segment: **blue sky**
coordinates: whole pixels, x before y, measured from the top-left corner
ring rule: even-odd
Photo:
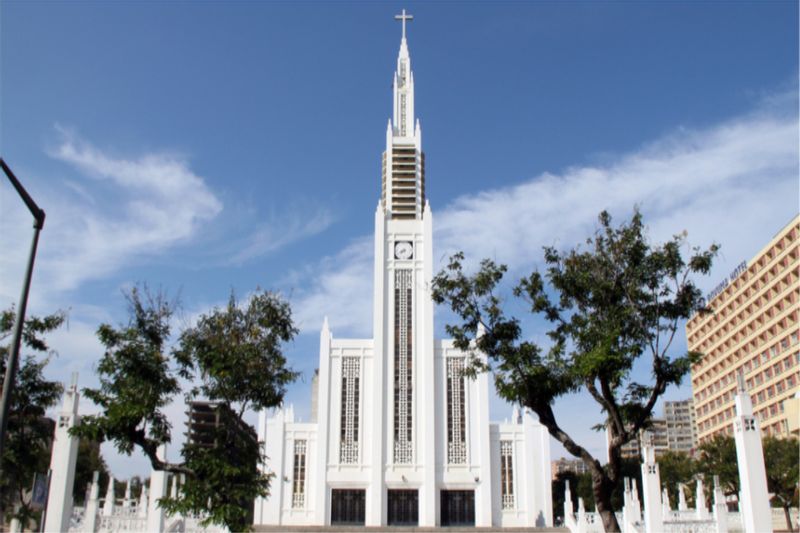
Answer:
[[[593,231],[596,214],[605,207],[621,219],[639,204],[656,242],[685,229],[694,245],[722,244],[723,250],[715,272],[700,284],[709,289],[740,262],[754,255],[798,210],[798,10],[796,2],[605,3],[589,2],[431,2],[35,3],[0,3],[0,152],[48,214],[31,296],[32,312],[70,308],[70,326],[52,338],[59,353],[47,371],[59,379],[79,370],[81,385],[93,385],[92,369],[102,351],[93,336],[99,322],[124,320],[123,289],[141,281],[181,296],[184,323],[226,299],[231,289],[244,296],[258,286],[282,291],[293,304],[302,335],[286,349],[295,367],[310,376],[318,361],[317,332],[326,313],[336,336],[369,336],[372,216],[380,191],[380,161],[391,104],[390,84],[401,31],[392,16],[405,6],[415,17],[408,32],[427,167],[427,193],[433,207],[436,256],[463,249],[473,259],[489,256],[508,264],[514,278],[537,266],[543,245],[573,247]],[[9,306],[18,296],[31,225],[8,185],[0,186],[0,305]],[[558,403],[570,429],[597,454],[603,439],[587,429],[598,421],[579,395]],[[143,459],[124,460],[104,449],[116,475],[147,474]],[[291,389],[287,400],[307,410],[308,379]],[[528,334],[537,339],[545,330],[530,320]],[[175,405],[173,424],[182,425],[182,407]],[[496,401],[494,417],[506,417],[506,409]],[[667,397],[689,396],[686,385]]]

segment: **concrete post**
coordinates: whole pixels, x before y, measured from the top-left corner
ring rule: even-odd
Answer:
[[[318,442],[316,451],[315,470],[312,475],[316,478],[313,488],[314,492],[313,496],[315,508],[314,519],[314,525],[325,525],[329,523],[329,496],[327,474],[329,438],[329,429],[332,407],[330,399],[331,379],[331,347],[332,335],[326,315],[320,334],[320,348],[319,397],[321,401],[317,414],[318,418],[317,426]],[[272,505],[277,506],[278,517],[274,519],[276,524],[281,524],[283,501],[277,501]],[[284,435],[285,425],[275,434],[281,437],[282,453],[294,453],[285,449]],[[370,516],[370,499],[368,490],[366,516]],[[379,439],[375,438],[368,442],[371,444]],[[281,499],[283,496],[283,487],[281,486]],[[280,460],[285,461],[282,454]],[[283,462],[280,467],[283,472]],[[370,519],[366,518],[368,525]],[[283,483],[279,478],[278,483]]]
[[[706,503],[704,491],[704,487],[702,479],[697,479],[696,484],[695,506],[697,519],[701,520],[705,520],[710,517],[707,506],[706,508]]]
[[[147,520],[147,531],[153,533],[163,532],[165,515],[164,511],[158,504],[158,500],[166,496],[167,486],[167,472],[152,470],[151,474]],[[166,460],[166,445],[163,445],[158,448],[157,455],[160,460]]]
[[[751,398],[746,389],[743,375],[738,373],[738,388],[735,402],[737,417],[734,421],[734,437],[736,446],[741,492],[743,499],[740,503],[747,507],[747,512],[743,516],[743,525],[746,533],[772,533],[772,518],[767,485],[761,436],[758,420],[753,416]]]
[[[137,512],[138,517],[142,518],[146,518],[148,514],[148,507],[149,503],[148,490],[147,486],[142,485],[141,489],[141,493],[139,502]]]
[[[112,516],[114,511],[115,503],[115,494],[114,490],[115,480],[113,476],[109,476],[109,480],[102,512],[103,516]]]
[[[571,492],[569,482],[567,479],[565,482],[564,511],[565,518],[573,514],[573,506],[571,498]]]
[[[627,477],[623,477],[623,503],[622,516],[623,518],[621,526],[624,531],[627,523],[632,521],[631,511],[632,509],[632,501],[630,487],[630,479]]]
[[[84,533],[94,533],[97,526],[97,518],[99,506],[99,472],[95,471],[93,474],[93,479],[91,485],[89,497],[87,501],[84,516],[83,529]]]
[[[714,499],[713,510],[715,525],[715,533],[728,533],[727,514],[727,505],[725,501],[725,497],[720,487],[719,480],[719,476],[715,475],[714,478]]]
[[[644,507],[644,520],[647,533],[657,533],[663,531],[662,501],[660,501],[661,491],[659,469],[658,465],[655,459],[654,449],[652,445],[652,435],[646,432],[641,435],[641,446],[643,461],[641,468],[642,472]]]
[[[127,508],[131,507],[131,482],[130,477],[127,481],[123,501],[123,508]]]
[[[679,497],[678,508],[679,511],[684,511],[688,510],[688,507],[685,494],[685,487],[682,483],[678,485],[678,493]]]
[[[638,486],[635,479],[631,478],[632,500],[633,512],[632,517],[634,522],[642,522],[642,516],[641,503],[639,497],[638,490]]]
[[[71,386],[65,391],[62,408],[57,421],[52,449],[50,468],[51,472],[44,531],[51,532],[68,531],[73,505],[72,494],[76,465],[79,439],[70,435],[68,431],[79,423],[78,407],[79,401],[79,394],[77,388],[77,374],[73,374]]]

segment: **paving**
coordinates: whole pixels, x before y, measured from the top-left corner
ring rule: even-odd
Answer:
[[[427,532],[448,533],[487,533],[491,532],[506,533],[569,533],[567,528],[538,528],[516,527],[503,528],[487,527],[416,527],[394,526],[369,527],[359,526],[271,526],[259,525],[254,527],[254,532],[273,533],[281,532],[292,533],[375,533],[379,532],[392,533],[423,533]]]

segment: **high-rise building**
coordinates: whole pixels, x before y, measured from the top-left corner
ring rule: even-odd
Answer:
[[[588,473],[589,471],[584,461],[580,459],[568,459],[563,457],[551,462],[551,467],[552,479],[555,480],[559,474],[570,472],[578,475]]]
[[[663,416],[665,420],[667,428],[668,449],[671,451],[679,451],[691,453],[697,445],[697,429],[693,399],[690,398],[682,401],[664,401]]]
[[[382,158],[382,190],[375,215],[373,337],[366,339],[335,339],[326,319],[321,332],[319,372],[314,381],[312,422],[295,421],[292,406],[260,416],[259,437],[265,444],[267,461],[263,468],[276,474],[269,497],[255,502],[255,523],[279,525],[415,525],[424,526],[471,525],[487,527],[552,526],[549,434],[532,414],[516,412],[509,423],[489,422],[489,376],[484,373],[471,380],[464,374],[468,355],[455,347],[452,340],[434,338],[434,310],[430,290],[434,264],[432,211],[425,194],[425,176],[420,121],[415,117],[414,80],[404,27],[410,17],[402,12],[403,32],[393,80],[393,115],[386,128],[386,148]]]
[[[686,331],[689,349],[705,354],[702,360],[692,368],[692,386],[700,443],[717,434],[732,434],[732,423],[735,416],[734,398],[736,394],[737,374],[743,373],[755,412],[759,419],[764,435],[784,436],[790,434],[785,404],[800,390],[800,341],[798,327],[798,285],[800,281],[800,215],[789,222],[752,260],[743,262],[707,296],[707,305],[714,313],[703,315],[697,314],[687,322]]]
[[[665,418],[651,418],[649,426],[646,431],[652,440],[652,446],[657,457],[669,450],[668,426]],[[624,459],[641,459],[640,438],[635,438],[620,447],[620,456]],[[609,438],[608,431],[606,432],[607,443]]]
[[[193,401],[188,403],[187,420],[187,442],[207,446],[214,446],[218,435],[218,430],[222,430],[228,433],[235,433],[256,442],[257,436],[250,425],[242,421],[237,414],[224,404],[206,401]]]
[[[697,436],[692,399],[677,401],[664,401],[662,417],[658,418],[654,417],[650,419],[650,425],[647,430],[650,435],[652,446],[657,457],[669,451],[692,453],[693,449],[697,447]],[[621,458],[634,459],[641,458],[640,438],[636,438],[623,445],[620,449]],[[609,438],[607,430],[605,438]]]

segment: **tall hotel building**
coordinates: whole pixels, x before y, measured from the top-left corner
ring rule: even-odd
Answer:
[[[796,216],[753,259],[738,266],[710,295],[707,304],[714,312],[705,316],[696,315],[688,321],[686,328],[689,349],[705,353],[703,359],[692,368],[693,395],[700,444],[717,434],[732,434],[732,421],[735,415],[734,400],[738,373],[743,373],[764,435],[785,436],[790,432],[787,407],[800,388],[800,346],[798,318],[798,297],[800,288],[800,216]]]

